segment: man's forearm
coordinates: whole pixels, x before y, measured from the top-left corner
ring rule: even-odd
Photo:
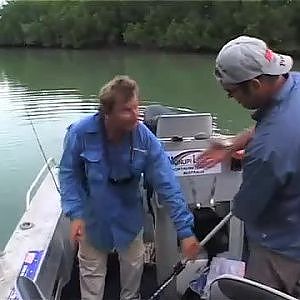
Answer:
[[[238,150],[243,150],[247,145],[251,139],[254,133],[255,129],[254,127],[251,128],[239,134],[232,139],[232,143],[230,147],[230,150],[233,152],[240,151]]]

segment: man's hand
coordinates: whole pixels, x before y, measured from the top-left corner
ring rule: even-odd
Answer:
[[[187,259],[195,260],[198,256],[200,252],[201,248],[200,244],[196,237],[195,236],[191,236],[191,237],[186,238],[181,241],[181,248],[184,255]]]
[[[212,144],[210,148],[209,149],[205,151],[196,158],[196,166],[200,168],[207,168],[205,169],[211,168],[217,164],[227,159],[231,156],[232,152],[219,144]]]
[[[78,242],[83,240],[85,236],[85,222],[81,219],[75,219],[71,221],[70,230],[70,238],[72,242]]]
[[[226,147],[224,143],[215,141],[211,144],[210,148],[197,157],[196,162],[196,167],[206,168],[210,168],[223,161],[231,156],[238,159],[242,159],[244,156],[244,151],[243,151],[255,133],[255,128],[251,128],[241,133],[234,137],[231,141],[231,147]]]

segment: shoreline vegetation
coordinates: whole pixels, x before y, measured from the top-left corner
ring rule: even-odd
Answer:
[[[300,56],[300,1],[293,0],[258,1],[132,1],[10,1],[0,9],[0,47],[52,48],[67,49],[92,49],[122,47],[126,47],[130,49],[159,50],[182,53],[216,53],[225,42],[241,34],[246,34],[264,39],[275,50]]]

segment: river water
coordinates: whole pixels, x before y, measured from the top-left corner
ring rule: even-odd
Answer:
[[[44,163],[30,124],[30,119],[34,123],[47,157],[54,157],[59,160],[61,152],[61,146],[66,127],[72,122],[83,116],[96,110],[98,104],[97,95],[99,88],[116,74],[127,74],[139,82],[143,100],[175,106],[190,108],[200,112],[210,112],[217,118],[218,126],[223,133],[236,133],[251,124],[250,114],[236,103],[228,98],[218,85],[213,77],[214,63],[214,56],[193,54],[174,54],[158,52],[146,52],[120,49],[108,50],[51,50],[29,49],[0,49],[0,169],[0,249],[4,247],[24,210],[26,191]]]

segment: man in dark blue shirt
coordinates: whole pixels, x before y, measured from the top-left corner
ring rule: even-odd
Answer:
[[[245,147],[245,154],[243,162],[243,181],[233,201],[233,214],[245,222],[246,233],[250,247],[250,255],[247,265],[246,277],[250,278],[295,296],[299,296],[300,264],[300,139],[298,135],[300,128],[300,73],[290,72],[293,62],[291,57],[275,53],[269,49],[264,41],[246,36],[242,36],[229,42],[221,49],[216,60],[215,76],[229,96],[236,100],[247,109],[256,110],[252,117],[256,122],[255,128],[237,137],[231,146],[226,148],[213,148],[206,152],[199,160],[199,164],[203,166],[211,166],[232,154],[232,153]]]

